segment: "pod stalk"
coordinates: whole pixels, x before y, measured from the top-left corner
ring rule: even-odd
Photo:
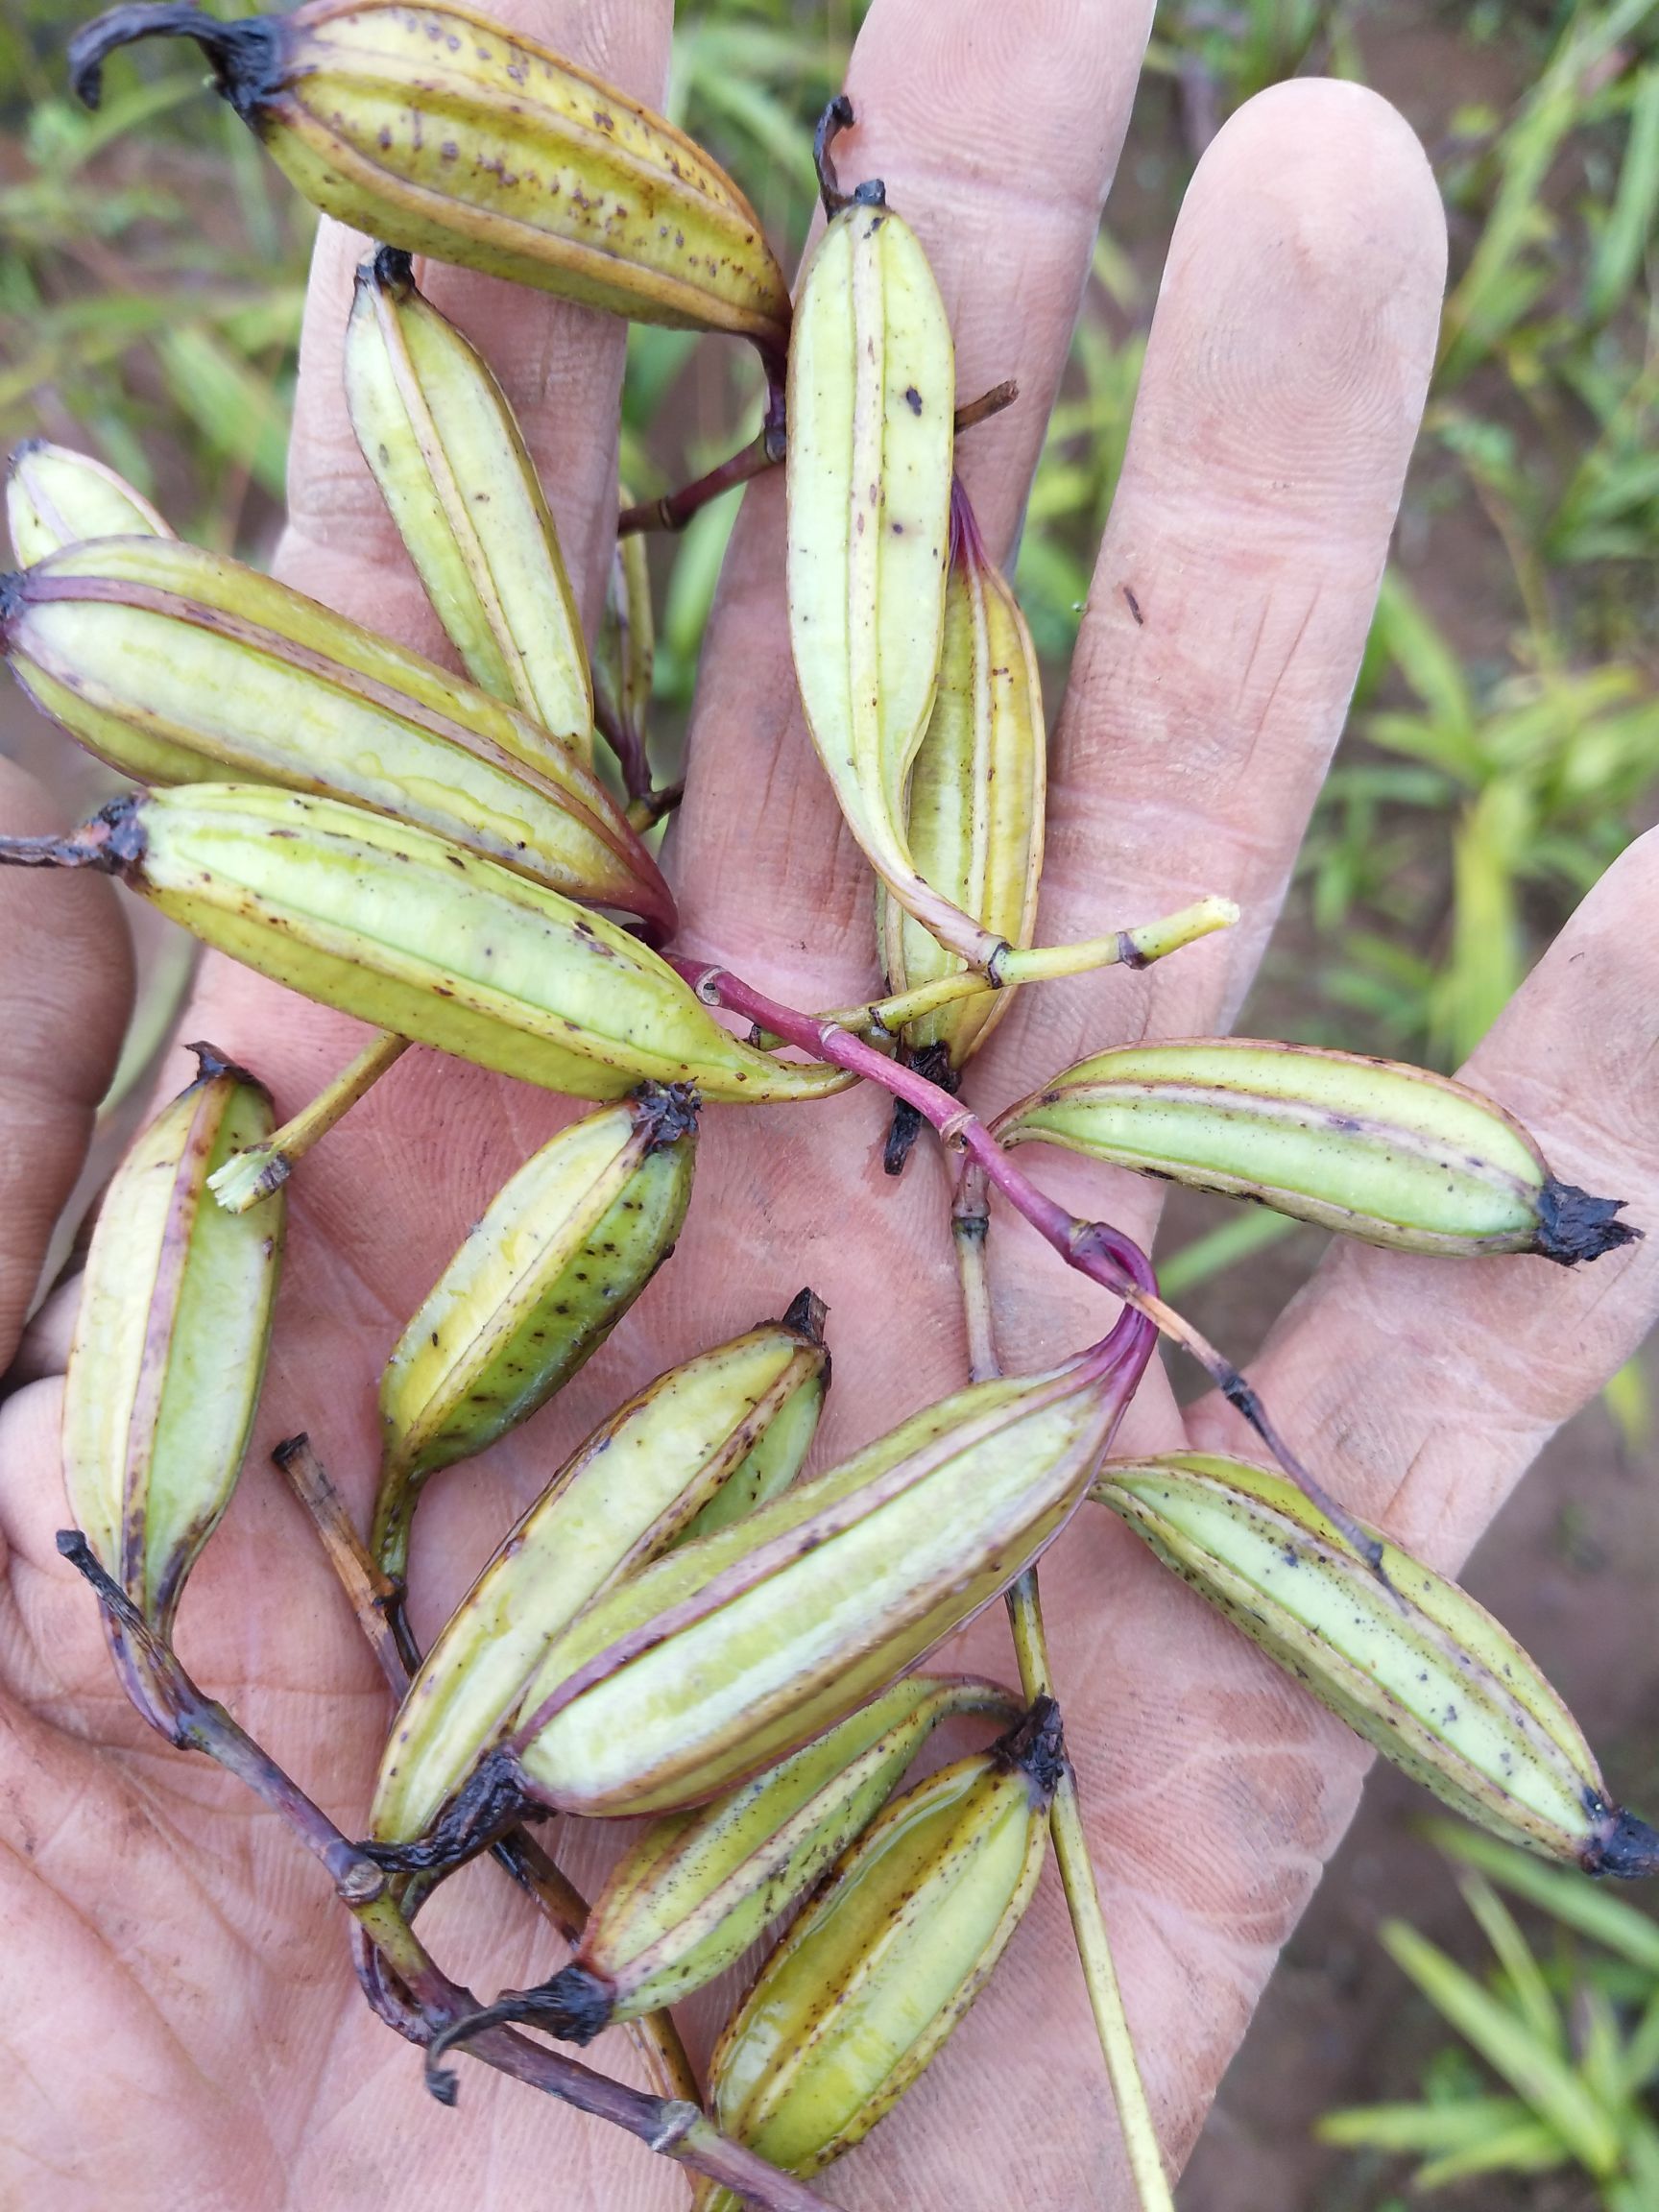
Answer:
[[[111,52],[152,36],[188,37],[198,45],[212,66],[214,87],[244,122],[256,127],[260,110],[276,91],[281,60],[282,26],[278,19],[259,16],[233,22],[223,22],[193,6],[162,3],[115,6],[78,32],[68,47],[69,81],[74,93],[89,109],[97,110],[102,99],[104,65]]]

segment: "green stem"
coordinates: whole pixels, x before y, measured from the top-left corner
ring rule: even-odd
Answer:
[[[287,1181],[297,1162],[344,1117],[408,1047],[407,1040],[385,1032],[376,1036],[320,1094],[266,1141],[236,1153],[208,1179],[221,1208],[235,1214],[246,1213]]]
[[[1050,1833],[1104,2062],[1117,2104],[1126,2154],[1142,2212],[1174,2212],[1173,2200],[1128,2024],[1082,1817],[1074,1770],[1068,1756],[1049,1809]],[[952,1209],[952,1224],[969,1345],[972,1381],[992,1381],[1002,1373],[995,1339],[987,1261],[989,1220],[988,1190],[983,1177],[971,1166],[959,1182]],[[1023,1696],[1029,1705],[1040,1696],[1056,1697],[1035,1568],[1030,1568],[1008,1590],[1007,1604]]]

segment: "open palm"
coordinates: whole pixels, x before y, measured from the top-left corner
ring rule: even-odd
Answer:
[[[1043,942],[1145,920],[1208,891],[1237,899],[1243,925],[1139,978],[1118,972],[1024,995],[969,1079],[973,1101],[993,1109],[1087,1048],[1226,1027],[1258,961],[1352,685],[1431,361],[1444,252],[1438,203],[1419,149],[1389,108],[1356,87],[1302,83],[1252,102],[1206,156],[1182,217],[1161,296],[1134,433],[1054,744]],[[472,2067],[455,2115],[424,2098],[414,2056],[365,2012],[322,1880],[275,1823],[208,1767],[148,1737],[120,1702],[85,1593],[56,1555],[58,1383],[33,1380],[0,1407],[0,1507],[11,1568],[0,1610],[0,1981],[10,2085],[0,2200],[77,2207],[671,2206],[685,2184],[636,2145]],[[1060,1688],[1153,2107],[1170,2156],[1184,2154],[1274,1959],[1356,1804],[1363,1753],[1103,1515],[1082,1516],[1043,1574]],[[263,1455],[276,1436],[306,1427],[362,1519],[373,1485],[375,1379],[398,1329],[490,1195],[570,1108],[421,1050],[408,1055],[299,1174],[274,1358],[248,1477],[182,1609],[183,1658],[349,1831],[361,1828],[387,1700],[325,1566]],[[820,1451],[835,1456],[966,1378],[939,1159],[924,1149],[898,1185],[879,1169],[885,1100],[858,1092],[814,1107],[710,1110],[683,1245],[602,1354],[525,1432],[434,1483],[416,1528],[415,1623],[428,1637],[511,1520],[596,1418],[661,1367],[781,1309],[805,1281],[829,1301],[836,1375]],[[840,153],[846,176],[879,174],[928,247],[954,324],[964,393],[1017,375],[1019,406],[968,440],[962,464],[994,550],[1010,546],[1061,368],[1150,16],[1150,1],[875,0],[849,83],[861,122]],[[1448,1264],[1337,1249],[1280,1325],[1256,1372],[1286,1429],[1325,1482],[1444,1566],[1455,1565],[1545,1437],[1624,1358],[1652,1315],[1659,1245],[1649,1241],[1573,1277],[1533,1259]],[[685,805],[668,850],[690,950],[800,1006],[844,1004],[875,986],[870,883],[803,733],[789,668],[781,593],[781,485],[750,489],[704,659]],[[1058,1887],[1049,1876],[998,1977],[916,2094],[823,2186],[856,2207],[1121,2206],[1129,2198]],[[1563,1177],[1628,1198],[1636,1221],[1659,1222],[1658,855],[1640,846],[1611,871],[1479,1054],[1471,1078],[1524,1115]],[[126,968],[108,885],[7,878],[0,1085],[0,1366],[118,1034]],[[481,345],[521,413],[590,610],[613,528],[620,328],[495,282],[430,268],[430,293]],[[358,240],[325,225],[305,337],[284,574],[301,588],[430,651],[441,643],[352,443],[340,392],[340,343]],[[355,1048],[351,1025],[214,960],[185,1028],[250,1062],[292,1111]],[[486,1993],[551,1972],[559,1947],[486,1864],[452,1883],[428,1916],[437,1956]],[[1101,1333],[1104,1303],[1011,1220],[992,1247],[1007,1364],[1044,1363]],[[498,0],[500,12],[649,100],[661,97],[669,0]],[[1151,1189],[1055,1154],[1027,1161],[1072,1208],[1151,1236]],[[1174,1446],[1183,1424],[1155,1367],[1125,1427],[1136,1449]],[[1012,1673],[999,1613],[967,1638],[972,1663]],[[1225,1408],[1207,1403],[1187,1423],[1198,1442],[1240,1446]],[[615,1847],[592,1830],[560,1845],[585,1882]],[[693,2048],[705,2048],[728,1991],[686,2008]],[[595,2056],[632,2077],[633,2052],[613,2034]],[[27,795],[4,786],[12,827],[31,827]]]

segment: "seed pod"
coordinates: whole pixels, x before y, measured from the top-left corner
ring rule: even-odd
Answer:
[[[924,878],[998,939],[1020,948],[1033,943],[1044,845],[1046,774],[1046,736],[1039,672],[1029,633],[1012,590],[986,554],[971,510],[960,497],[952,502],[952,543],[938,688],[909,782],[906,822],[910,851]],[[902,1040],[911,1058],[940,1046],[958,1070],[1005,1014],[1013,993],[989,989],[906,1024]],[[899,994],[958,972],[964,965],[878,886],[878,913],[889,988]]]
[[[336,802],[246,785],[204,785],[137,794],[113,802],[70,838],[0,838],[0,864],[95,868],[113,875],[198,937],[286,986],[392,1033],[574,1097],[617,1098],[643,1081],[693,1083],[705,1098],[759,1102],[818,1097],[845,1088],[851,1077],[826,1064],[780,1062],[731,1036],[667,965],[631,934],[549,889],[423,831]]]
[[[12,456],[7,482],[7,517],[13,551],[18,564],[25,567],[75,541],[114,536],[150,535],[170,539],[174,534],[154,507],[111,469],[91,457],[36,438],[19,444]]]
[[[673,1249],[689,1198],[695,1151],[696,1099],[685,1088],[647,1086],[632,1099],[589,1115],[556,1134],[501,1190],[409,1322],[383,1373],[379,1394],[383,1453],[372,1547],[386,1575],[400,1584],[406,1566],[409,1527],[420,1489],[431,1474],[478,1453],[530,1417],[599,1348]]]
[[[206,1176],[238,1147],[269,1134],[274,1117],[265,1088],[205,1045],[198,1045],[199,1078],[145,1128],[108,1185],[90,1244],[62,1402],[62,1464],[71,1510],[99,1560],[160,1636],[168,1635],[185,1577],[228,1501],[241,1466],[263,1376],[285,1218],[280,1198],[254,1219],[223,1214],[206,1190]]]
[[[249,780],[333,796],[426,828],[574,897],[637,915],[662,934],[673,928],[673,902],[658,868],[599,780],[568,747],[470,685],[240,564],[179,542],[129,538],[75,546],[0,583],[0,642],[17,678],[41,709],[119,771],[148,784]]]
[[[955,1716],[991,1713],[1006,1723],[1020,1716],[1015,1695],[986,1680],[916,1675],[894,1685],[831,1730],[744,1786],[696,1812],[666,1816],[651,1825],[616,1867],[592,1908],[576,1958],[528,2003],[521,2016],[573,2042],[587,2044],[606,2026],[677,2002],[733,1966],[769,1923],[805,1897],[828,1866],[866,1829],[935,1726]]]
[[[1659,1870],[1659,1836],[1610,1803],[1599,1768],[1574,1719],[1527,1653],[1463,1591],[1382,1536],[1380,1574],[1361,1563],[1332,1525],[1289,1483],[1244,1462],[1217,1455],[1179,1454],[1138,1461],[1109,1462],[1092,1494],[1129,1523],[1160,1557],[1351,1727],[1454,1809],[1495,1835],[1594,1873],[1634,1876]]]
[[[509,1724],[548,1646],[596,1594],[668,1547],[804,1399],[817,1415],[829,1364],[821,1334],[822,1307],[805,1291],[781,1322],[764,1324],[663,1374],[620,1408],[580,1447],[499,1549],[427,1655],[402,1705],[386,1749],[372,1814],[372,1834],[382,1842],[404,1843],[423,1833]]]
[[[785,1936],[717,2044],[710,2065],[709,2106],[720,2129],[790,2173],[810,2176],[861,2140],[921,2075],[984,1986],[1033,1896],[1044,1858],[1047,1807],[1064,1766],[1058,1711],[1043,1697],[1022,1724],[993,1751],[950,1765],[897,1799],[837,1866],[824,1893]],[[731,2193],[699,2187],[698,2202],[709,2212],[738,2212]]]
[[[808,727],[850,830],[894,898],[976,966],[983,966],[1001,944],[919,877],[903,830],[906,782],[931,713],[943,637],[953,445],[954,370],[951,333],[936,283],[916,234],[886,206],[880,183],[870,183],[833,214],[802,276],[788,355],[787,590],[792,654]]]
[[[1262,1204],[1287,1214],[1392,1249],[1439,1255],[1531,1252],[1564,1264],[1593,1260],[1643,1234],[1613,1217],[1624,1202],[1599,1199],[1552,1177],[1535,1142],[1512,1115],[1463,1084],[1411,1067],[1326,1049],[1218,1038],[1129,1047],[1081,1061],[998,1118],[995,1132],[1005,1144],[1040,1140],[1142,1172]]]
[[[736,1785],[833,1725],[994,1599],[1070,1518],[1143,1365],[1153,1333],[1135,1315],[1120,1337],[1046,1374],[975,1385],[927,1408],[833,1471],[806,1479],[736,1524],[683,1547],[592,1603],[549,1650],[504,1747],[528,1796],[553,1808],[605,1815],[680,1810]]]
[[[408,254],[386,247],[359,268],[345,347],[345,384],[353,429],[428,597],[476,685],[563,737],[584,765],[591,765],[592,697],[580,618],[538,474],[507,398],[475,349],[415,287]]]
[[[397,247],[512,278],[640,322],[737,332],[779,347],[789,324],[788,291],[749,204],[709,156],[660,116],[526,36],[458,5],[409,5],[401,0],[314,0],[291,13],[223,22],[190,6],[116,6],[80,32],[70,45],[71,81],[79,97],[97,107],[104,60],[115,48],[150,35],[191,36],[209,57],[219,89],[301,192],[325,213]]]

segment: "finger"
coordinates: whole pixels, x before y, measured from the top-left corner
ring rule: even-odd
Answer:
[[[111,884],[94,876],[0,870],[0,1375],[11,1363],[57,1219],[85,1161],[96,1106],[109,1084],[124,1036],[133,990],[131,943]],[[10,834],[44,834],[65,827],[42,791],[13,764],[0,758],[0,820]]]
[[[622,321],[498,279],[421,259],[417,272],[422,290],[480,349],[517,414],[553,512],[569,572],[586,614],[596,606],[613,531],[616,443],[626,330]],[[288,581],[373,627],[454,663],[357,446],[345,401],[341,364],[354,272],[371,245],[358,233],[325,219],[320,228],[305,313],[289,473],[289,526],[276,565]],[[653,105],[661,104],[672,27],[672,0],[632,0],[624,7],[594,8],[581,0],[503,0],[491,12],[503,25],[534,36],[573,61]]]
[[[1561,1179],[1627,1202],[1627,1218],[1648,1233],[1641,1243],[1571,1270],[1532,1257],[1445,1262],[1338,1243],[1275,1331],[1255,1373],[1286,1412],[1313,1465],[1341,1497],[1452,1571],[1546,1440],[1628,1358],[1659,1313],[1659,845],[1654,831],[1624,854],[1589,896],[1461,1074],[1520,1116]],[[1199,1433],[1215,1439],[1228,1431],[1215,1407],[1199,1411]]]
[[[975,1102],[1004,1103],[1085,1053],[1146,1034],[1205,1034],[1228,1027],[1274,918],[1356,677],[1431,365],[1445,254],[1444,226],[1432,180],[1415,136],[1387,104],[1353,84],[1310,82],[1282,85],[1246,105],[1213,142],[1185,199],[1162,285],[1121,482],[1098,560],[1052,756],[1040,939],[1058,943],[1149,919],[1207,891],[1237,899],[1241,925],[1135,976],[1120,969],[1022,994],[967,1087]],[[1022,1157],[1067,1204],[1149,1237],[1160,1200],[1148,1184],[1033,1149]],[[1061,1290],[1034,1252],[1029,1268],[998,1278],[1012,1352],[1024,1362],[1054,1325]]]
[[[1068,349],[1104,197],[1121,141],[1151,10],[1141,0],[1105,10],[1082,0],[1044,0],[1016,12],[984,0],[942,10],[924,0],[877,0],[855,48],[848,83],[859,124],[835,149],[844,179],[882,175],[892,205],[918,229],[941,286],[956,342],[958,392],[965,397],[1012,374],[1021,386],[1017,405],[963,441],[962,469],[995,546],[1006,547],[1023,501]],[[688,789],[673,857],[684,891],[682,941],[765,977],[785,996],[820,1005],[861,993],[877,973],[870,874],[845,830],[802,722],[788,648],[782,589],[782,484],[775,478],[750,487],[724,573],[701,676]]]

